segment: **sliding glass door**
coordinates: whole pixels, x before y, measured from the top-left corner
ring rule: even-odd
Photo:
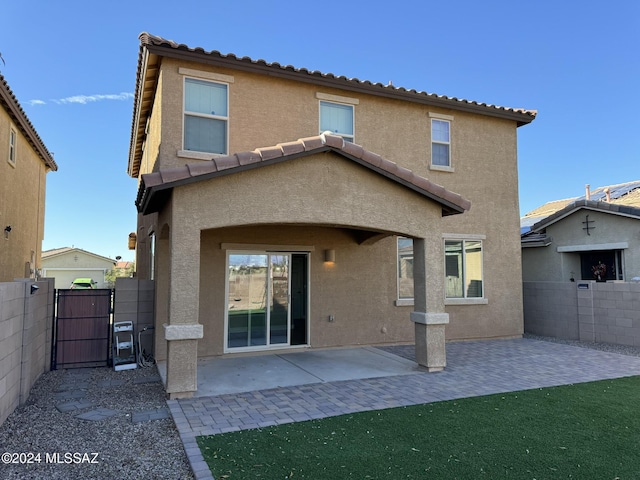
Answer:
[[[228,253],[228,264],[227,288],[228,294],[226,333],[227,349],[255,348],[286,345],[290,344],[291,319],[290,310],[290,275],[291,253]]]

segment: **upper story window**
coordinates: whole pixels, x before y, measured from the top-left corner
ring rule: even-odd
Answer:
[[[432,164],[438,166],[451,166],[450,151],[450,121],[432,119],[431,123],[432,129]]]
[[[354,105],[350,104],[338,103],[320,100],[320,132],[329,131],[344,138],[347,142],[354,142]]]
[[[228,142],[228,85],[226,84],[185,77],[184,120],[184,150],[220,154],[226,154]]]
[[[355,136],[355,105],[359,105],[359,99],[345,96],[316,92],[316,98],[319,99],[320,133],[329,131],[344,138],[347,142],[354,142]]]
[[[436,169],[452,171],[451,150],[451,130],[453,117],[449,115],[436,114],[430,113],[431,121],[431,168]]]
[[[482,241],[475,239],[445,239],[445,295],[447,299],[458,299],[483,298],[483,256]]]
[[[15,128],[10,128],[9,139],[9,143],[8,162],[15,167],[16,161],[17,135]]]

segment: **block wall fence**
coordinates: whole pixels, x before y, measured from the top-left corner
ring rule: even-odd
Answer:
[[[51,358],[52,326],[54,307],[54,279],[45,279],[35,282],[31,279],[21,279],[13,282],[0,282],[0,425],[21,404],[27,400],[32,387],[41,374],[50,370]],[[32,294],[32,285],[39,287]]]
[[[640,347],[640,283],[579,281],[575,282],[523,282],[524,328],[526,333],[565,339],[635,346]]]

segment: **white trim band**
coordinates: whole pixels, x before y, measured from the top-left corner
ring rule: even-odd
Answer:
[[[445,325],[449,323],[449,313],[433,313],[419,312],[413,311],[415,312],[411,312],[410,317],[411,321],[415,323],[429,325]]]
[[[163,325],[165,332],[165,339],[169,341],[178,340],[186,340],[203,339],[203,324],[183,324],[173,325],[165,324]]]
[[[590,245],[584,245],[562,246],[557,247],[557,252],[561,253],[564,252],[570,252],[593,251],[610,250],[625,249],[629,248],[628,242],[619,242],[617,243],[596,244]]]

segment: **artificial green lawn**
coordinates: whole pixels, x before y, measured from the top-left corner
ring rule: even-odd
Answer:
[[[640,376],[619,379],[509,393],[354,414],[198,438],[198,443],[215,479],[349,479],[504,479],[640,479]]]

